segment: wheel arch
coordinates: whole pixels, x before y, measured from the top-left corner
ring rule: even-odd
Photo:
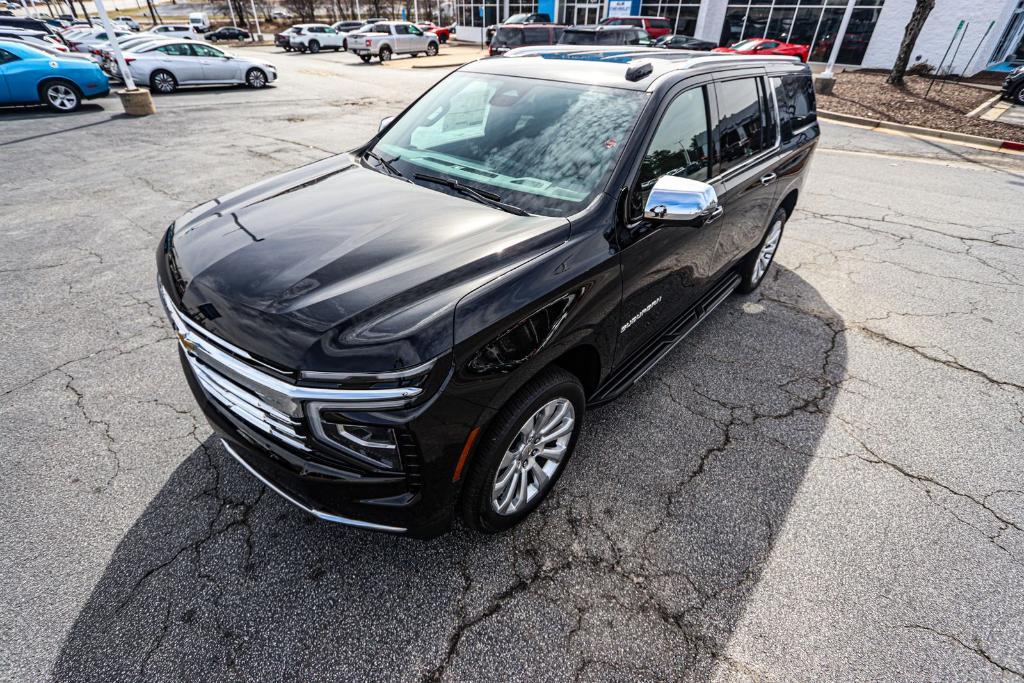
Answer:
[[[589,398],[599,386],[601,378],[601,359],[599,351],[592,343],[582,343],[566,351],[552,361],[548,366],[557,366],[569,372],[577,377],[583,386],[585,395]]]
[[[794,188],[785,196],[779,206],[782,209],[786,212],[787,218],[791,217],[796,205],[799,193],[798,189]]]
[[[51,75],[40,79],[36,86],[36,92],[39,99],[40,103],[46,104],[44,92],[49,83],[62,83],[71,87],[76,93],[80,99],[84,98],[81,88],[72,80],[63,76]]]

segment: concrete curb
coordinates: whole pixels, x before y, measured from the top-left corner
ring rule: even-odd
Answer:
[[[991,150],[1001,152],[1024,152],[1024,143],[954,132],[883,121],[823,110],[818,110],[818,114],[822,119],[859,125],[875,129],[891,130],[965,143]]]
[[[978,107],[970,112],[966,116],[969,118],[975,118],[979,117],[1002,99],[1001,91],[1000,92],[984,102]]]

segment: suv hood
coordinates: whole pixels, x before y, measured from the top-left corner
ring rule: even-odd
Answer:
[[[191,319],[221,338],[286,371],[305,370],[371,372],[410,367],[438,356],[452,347],[455,304],[470,291],[565,241],[570,233],[567,219],[516,215],[369,170],[345,153],[292,171],[194,208],[172,224],[158,251],[158,265],[163,283],[177,305]]]

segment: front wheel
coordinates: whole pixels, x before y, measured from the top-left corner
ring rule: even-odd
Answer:
[[[494,419],[476,455],[461,498],[461,517],[468,526],[486,533],[492,533],[511,528],[538,507],[556,483],[574,450],[581,429],[585,406],[584,391],[578,378],[561,368],[551,367],[525,385],[505,406]]]
[[[1024,105],[1024,85],[1020,85],[1013,96],[1014,101],[1019,104]]]
[[[391,60],[392,56],[392,50],[387,46],[382,46],[379,51],[379,59],[381,63],[383,63]]]
[[[779,208],[774,215],[759,246],[749,253],[742,263],[740,270],[741,282],[736,291],[742,293],[750,293],[759,287],[772,264],[781,239],[786,221],[788,217],[785,209]]]
[[[427,47],[426,54],[429,58],[438,54],[438,44],[435,42],[430,42]]]
[[[260,68],[250,68],[246,74],[245,81],[248,86],[254,89],[260,89],[266,86],[268,81],[267,76]]]

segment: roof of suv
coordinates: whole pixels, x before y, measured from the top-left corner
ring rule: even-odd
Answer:
[[[684,50],[623,46],[581,46],[559,45],[517,48],[500,57],[484,58],[463,66],[463,70],[478,73],[524,77],[644,91],[652,89],[660,78],[671,73],[689,71],[696,73],[711,70],[749,66],[790,66],[807,69],[796,57],[780,56],[757,56]],[[650,64],[649,74],[637,68]],[[634,80],[627,79],[627,73],[634,68]]]

